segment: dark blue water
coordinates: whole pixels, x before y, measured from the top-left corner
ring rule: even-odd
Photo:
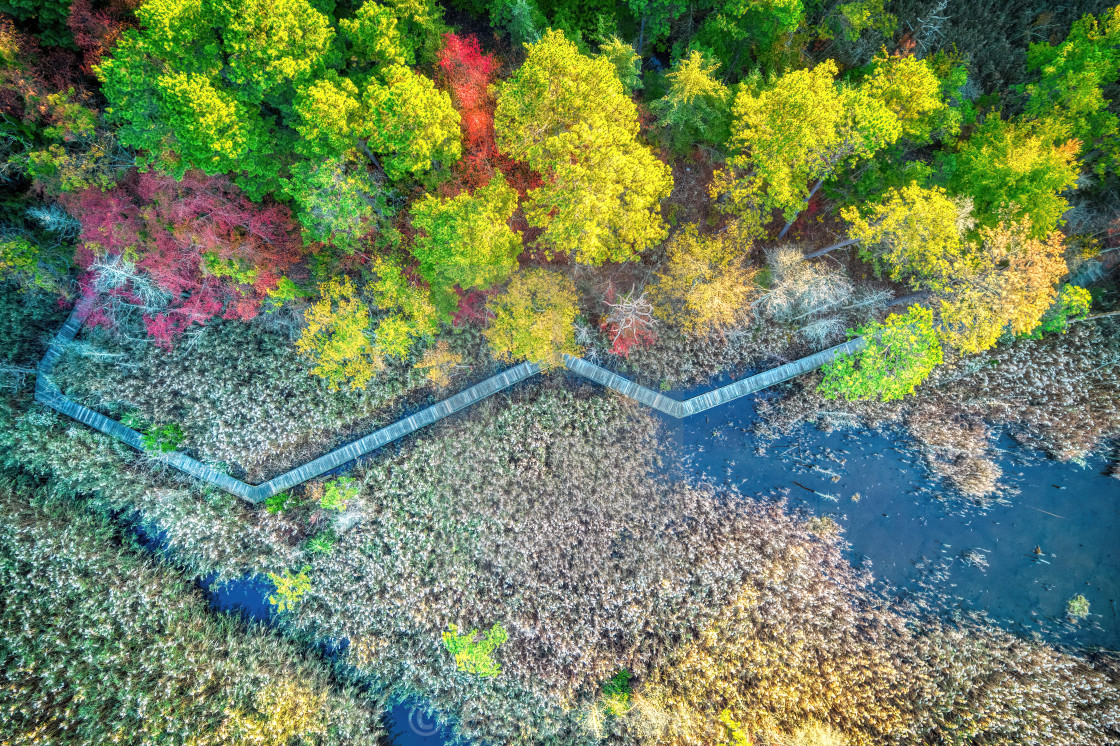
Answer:
[[[395,746],[442,746],[453,742],[452,731],[438,723],[434,717],[428,714],[424,707],[414,702],[407,702],[392,707],[388,714],[387,721],[391,743]]]
[[[677,446],[687,475],[734,487],[748,496],[786,493],[791,505],[835,520],[843,529],[855,564],[868,563],[875,576],[904,594],[919,593],[949,613],[956,609],[981,611],[1014,632],[1041,632],[1051,641],[1083,647],[1098,646],[1120,650],[1120,481],[1106,475],[1104,459],[1091,459],[1083,466],[1030,456],[1005,435],[995,443],[1001,452],[998,461],[1010,490],[991,506],[980,507],[940,486],[912,453],[904,437],[862,431],[825,433],[808,428],[762,449],[750,430],[756,418],[753,400],[749,397],[679,422],[666,419],[667,438]],[[1091,616],[1075,626],[1066,620],[1066,602],[1080,593],[1090,601]]]
[[[273,608],[267,598],[275,591],[275,585],[265,576],[253,576],[231,580],[215,585],[216,573],[201,580],[201,585],[208,595],[212,606],[223,612],[242,613],[251,619],[267,623],[273,621]]]

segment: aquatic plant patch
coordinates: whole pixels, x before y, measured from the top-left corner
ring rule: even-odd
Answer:
[[[195,746],[292,742],[375,746],[383,736],[379,703],[333,682],[327,668],[278,635],[230,616],[213,614],[196,586],[175,570],[155,559],[106,518],[87,512],[82,503],[56,497],[27,481],[0,485],[0,628],[0,667],[6,683],[0,693],[0,742],[33,744],[167,743]]]

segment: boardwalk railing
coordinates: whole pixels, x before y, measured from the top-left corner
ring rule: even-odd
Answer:
[[[162,460],[184,473],[211,484],[254,504],[330,471],[508,388],[539,373],[539,365],[526,362],[489,378],[437,403],[258,485],[247,484],[179,452],[160,454]],[[565,365],[571,371],[673,417],[683,418],[755,392],[823,366],[839,355],[856,352],[866,344],[861,337],[845,343],[683,401],[672,399],[582,359],[565,355]],[[83,297],[50,343],[37,368],[35,399],[48,407],[119,440],[140,451],[145,451],[142,434],[65,397],[51,378],[53,368],[88,316],[96,299]]]

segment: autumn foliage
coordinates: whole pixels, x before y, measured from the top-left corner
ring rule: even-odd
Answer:
[[[180,181],[159,173],[133,174],[119,186],[105,192],[92,187],[70,198],[68,207],[82,222],[82,231],[76,255],[84,294],[102,293],[106,298],[90,322],[116,326],[122,309],[140,310],[150,338],[167,348],[192,324],[201,324],[215,317],[246,320],[256,317],[263,299],[277,287],[283,273],[304,255],[303,243],[287,207],[272,203],[254,204],[226,179],[190,172]]]
[[[539,177],[532,173],[525,164],[510,159],[500,154],[495,143],[494,119],[495,101],[488,88],[496,81],[499,63],[494,55],[483,53],[476,36],[448,33],[443,35],[444,43],[437,65],[437,72],[440,82],[449,89],[454,105],[461,115],[461,136],[463,156],[456,166],[456,172],[463,187],[469,191],[485,186],[497,169],[503,172],[510,184],[522,195],[529,189],[539,185]]]
[[[123,30],[127,27],[128,12],[140,3],[126,0],[118,0],[105,9],[94,9],[92,0],[71,0],[67,25],[73,35],[75,42],[81,51],[83,60],[82,71],[93,78],[93,67],[101,62],[103,55],[112,48]]]

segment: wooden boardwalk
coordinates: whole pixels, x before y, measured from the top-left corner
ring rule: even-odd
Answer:
[[[259,485],[249,485],[180,452],[163,453],[154,456],[186,474],[213,485],[254,504],[353,461],[381,447],[451,415],[539,373],[541,369],[537,364],[526,362],[489,378],[463,391],[276,477]],[[701,412],[819,368],[839,355],[859,351],[865,344],[861,337],[845,343],[683,401],[672,399],[582,359],[565,355],[565,365],[571,371],[673,417],[681,418]],[[53,367],[84,322],[96,299],[82,298],[52,341],[37,368],[35,400],[90,427],[117,439],[140,451],[145,451],[141,433],[66,398],[51,378]]]
[[[839,355],[857,352],[865,346],[864,338],[857,338],[850,341],[764,372],[740,380],[686,400],[674,400],[582,359],[565,355],[566,367],[576,373],[671,416],[678,418],[690,416],[764,389],[821,367]]]

